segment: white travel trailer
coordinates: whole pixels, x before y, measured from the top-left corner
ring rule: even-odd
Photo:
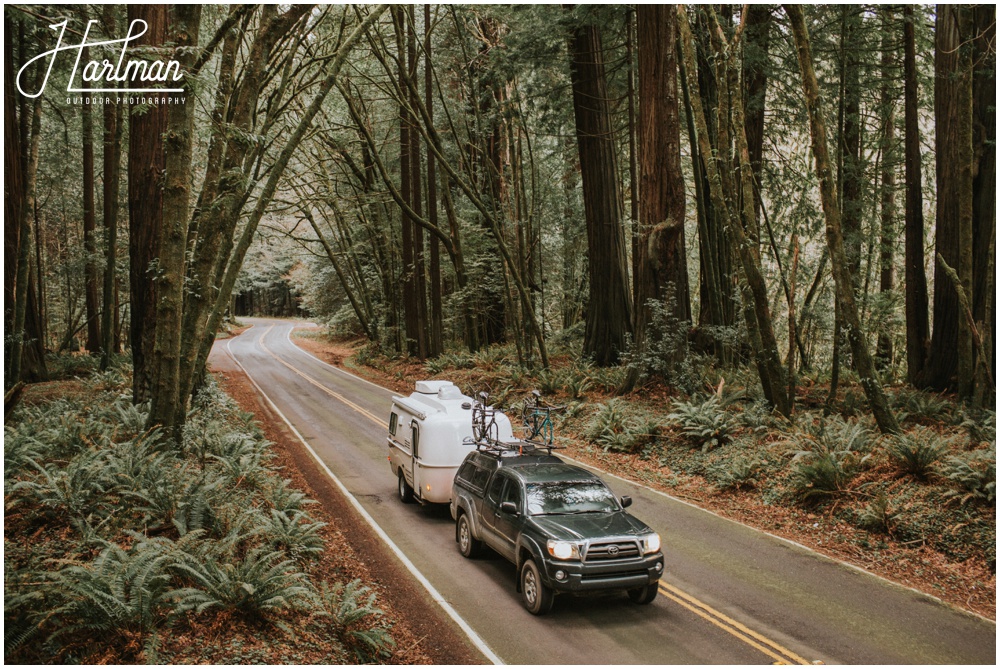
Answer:
[[[393,397],[387,438],[391,472],[397,477],[399,498],[406,503],[416,500],[428,503],[450,503],[454,475],[467,454],[476,448],[473,442],[472,414],[473,401],[449,380],[416,381],[415,391],[407,397]],[[514,441],[512,427],[508,418],[500,412],[495,412],[495,438],[504,441]]]

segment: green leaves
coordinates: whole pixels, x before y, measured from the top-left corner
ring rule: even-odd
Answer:
[[[725,410],[721,401],[717,395],[713,395],[701,402],[678,400],[674,402],[672,413],[668,414],[667,419],[680,428],[685,437],[705,451],[723,445],[729,441],[738,426],[736,419]]]

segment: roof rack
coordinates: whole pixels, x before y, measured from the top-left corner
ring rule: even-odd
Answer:
[[[544,451],[549,455],[553,449],[560,448],[553,443],[552,423],[548,413],[553,410],[559,411],[563,407],[553,407],[546,404],[539,406],[540,396],[538,391],[533,391],[533,400],[526,400],[522,415],[526,428],[530,433],[528,438],[511,442],[504,442],[499,439],[499,428],[496,422],[497,409],[488,404],[489,393],[481,392],[475,395],[472,411],[473,437],[465,442],[474,444],[478,451],[491,453],[501,457],[506,454],[516,455],[535,454],[539,451]],[[540,433],[545,441],[533,440]],[[534,424],[529,423],[529,414],[534,420]]]

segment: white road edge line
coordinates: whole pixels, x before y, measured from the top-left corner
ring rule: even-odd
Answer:
[[[996,625],[995,621],[973,611],[953,605],[940,598],[913,587],[899,583],[854,564],[827,555],[800,543],[724,516],[716,512],[638,482],[619,476],[565,455],[559,456],[582,466],[664,497],[671,500],[713,515],[723,520],[745,527],[846,567],[880,580],[891,585],[929,598],[952,610],[972,616]],[[294,326],[287,333],[288,340],[301,351],[326,366],[380,388],[389,392],[396,392],[329,364],[294,343],[290,336]]]
[[[431,596],[465,633],[476,648],[490,661],[497,666],[505,664],[416,567],[337,477],[253,378],[232,352],[230,347],[231,337],[226,344],[227,353],[250,380],[269,405],[282,419],[288,427],[358,512]]]

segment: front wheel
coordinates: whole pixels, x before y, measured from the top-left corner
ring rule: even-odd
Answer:
[[[413,502],[414,496],[414,490],[406,481],[402,469],[400,469],[398,476],[398,492],[400,500],[404,503],[408,504]]]
[[[655,600],[658,590],[658,581],[639,588],[628,590],[628,595],[632,602],[642,605],[650,604]]]
[[[470,524],[467,515],[463,513],[459,518],[457,522],[457,540],[459,545],[460,553],[467,558],[472,558],[478,556],[482,550],[482,542],[478,540],[473,536]]]
[[[551,609],[554,599],[554,592],[542,583],[539,571],[533,559],[528,559],[522,566],[520,577],[521,592],[523,604],[528,611],[535,615],[543,615]]]

